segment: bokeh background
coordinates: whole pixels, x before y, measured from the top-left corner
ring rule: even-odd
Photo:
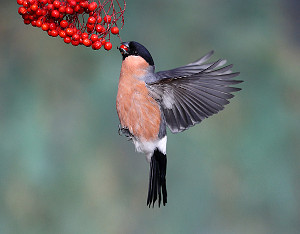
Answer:
[[[240,79],[246,81],[240,85],[243,89],[222,112],[185,132],[176,135],[168,134],[168,165],[167,182],[169,199],[166,207],[150,209],[146,207],[149,166],[142,155],[135,152],[133,145],[117,133],[118,125],[115,102],[121,58],[116,48],[119,39],[114,40],[114,49],[108,52],[67,45],[57,38],[51,38],[39,29],[24,25],[17,11],[18,7],[15,1],[1,1],[0,16],[0,233],[154,233],[239,233],[260,234],[300,233],[300,81],[300,4],[299,0],[192,0],[188,1],[170,0],[156,0],[148,1],[128,0],[125,27],[121,32],[122,40],[138,40],[150,50],[155,61],[157,70],[173,68],[195,60],[212,49],[216,51],[213,59],[224,58],[235,65],[234,70],[241,72]]]

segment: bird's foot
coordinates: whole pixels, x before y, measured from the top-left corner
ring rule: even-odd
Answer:
[[[119,123],[118,128],[118,133],[121,137],[122,135],[128,138],[128,140],[132,140],[133,136],[134,137],[132,133],[130,132],[128,128],[126,128],[122,127]]]

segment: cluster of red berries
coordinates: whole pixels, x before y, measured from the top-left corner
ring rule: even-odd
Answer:
[[[113,3],[113,0],[106,0],[102,3],[98,2],[98,3],[85,0],[17,0],[17,2],[20,6],[18,12],[24,20],[24,23],[28,25],[30,24],[35,27],[38,27],[47,32],[49,36],[55,37],[60,36],[67,44],[71,43],[72,45],[77,46],[81,44],[87,47],[91,46],[94,50],[98,50],[103,46],[106,50],[110,50],[112,47],[110,40],[110,34],[119,34],[119,29],[117,26],[117,21],[121,19],[122,23],[122,28],[124,24],[124,19],[123,15],[126,5],[124,0],[124,8],[122,10],[120,3],[116,0],[119,11],[117,11]]]

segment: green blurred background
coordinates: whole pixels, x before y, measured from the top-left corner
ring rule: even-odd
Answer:
[[[15,1],[1,1],[0,18],[0,233],[176,233],[263,233],[300,233],[300,120],[300,31],[300,0],[200,0],[181,1],[177,0],[149,1],[127,0],[126,21],[121,34],[123,41],[135,40],[145,45],[151,52],[158,70],[173,68],[193,61],[213,49],[216,51],[213,59],[224,58],[235,65],[234,71],[241,71],[240,79],[246,80],[240,85],[243,89],[222,112],[185,132],[176,135],[168,134],[168,167],[167,182],[169,199],[166,207],[150,209],[146,207],[149,166],[143,155],[136,153],[132,144],[117,134],[118,120],[115,108],[115,100],[122,57],[116,49],[119,42],[115,37],[113,50],[108,52],[67,45],[57,38],[53,39],[39,29],[24,25],[17,11],[18,7]]]

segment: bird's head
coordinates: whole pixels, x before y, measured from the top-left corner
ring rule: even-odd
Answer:
[[[123,60],[130,56],[139,56],[143,58],[149,65],[154,66],[154,62],[152,57],[150,53],[144,46],[139,43],[134,41],[129,41],[131,42],[122,42],[120,47],[117,48],[119,49],[121,54],[122,54]]]

